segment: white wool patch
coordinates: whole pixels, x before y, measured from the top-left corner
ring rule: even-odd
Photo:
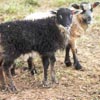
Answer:
[[[26,20],[34,20],[41,19],[54,16],[50,11],[46,12],[39,12],[33,13],[29,15],[24,18]]]
[[[91,9],[91,4],[83,4],[83,6],[84,10],[88,10]]]

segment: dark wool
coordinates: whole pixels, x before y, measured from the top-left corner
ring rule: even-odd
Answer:
[[[34,50],[35,52],[36,50],[39,54],[43,55],[51,53],[53,53],[58,49],[63,49],[65,47],[64,38],[61,33],[59,29],[55,20],[56,19],[48,18],[47,19],[43,19],[35,21],[27,20],[21,21],[17,21],[2,23],[0,25],[0,47],[3,49],[0,49],[0,53],[5,55],[3,55],[3,56],[8,59],[10,59],[9,58],[13,60],[20,56],[22,54],[28,53]]]

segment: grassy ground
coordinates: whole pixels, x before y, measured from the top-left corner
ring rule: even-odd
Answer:
[[[22,65],[27,66],[25,62],[24,64],[19,61],[16,66],[20,66],[16,70],[17,76],[13,77],[19,92],[16,94],[0,91],[0,100],[100,100],[100,7],[97,7],[94,11],[94,22],[95,22],[89,29],[87,33],[78,40],[78,55],[80,62],[85,70],[83,71],[76,71],[73,66],[70,68],[66,68],[66,67],[63,62],[64,60],[64,52],[57,52],[56,56],[57,60],[56,65],[55,65],[57,77],[59,80],[59,84],[57,85],[53,85],[52,88],[43,88],[42,89],[41,84],[43,73],[43,71],[41,61],[39,57],[37,55],[34,61],[35,63],[37,67],[36,67],[38,71],[38,75],[33,76],[32,77],[28,71],[23,71],[22,69]],[[63,6],[65,7],[74,2],[79,2],[84,1],[82,0],[15,0],[0,0],[0,20],[1,22],[18,19],[23,19],[24,17],[30,13],[37,11],[43,11],[51,9],[55,9],[55,8]],[[96,0],[85,0],[83,0],[85,1],[90,1],[92,2]]]
[[[15,0],[17,1],[13,0],[0,0],[0,19],[1,21],[5,21],[19,19],[23,18],[25,16],[30,13],[37,11],[41,9],[42,10],[52,9],[58,7],[65,6],[66,8],[69,4],[74,3],[78,3],[82,1],[90,1],[92,2],[96,0]]]

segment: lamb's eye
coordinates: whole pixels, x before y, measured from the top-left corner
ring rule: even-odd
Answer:
[[[74,17],[72,16],[74,15],[70,15],[70,18]]]
[[[62,15],[59,15],[60,18],[63,19]]]

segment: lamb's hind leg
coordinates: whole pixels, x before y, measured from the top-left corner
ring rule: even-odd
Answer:
[[[28,64],[28,68],[32,75],[34,75],[36,73],[37,75],[37,71],[35,67],[35,64],[31,61],[34,59],[30,56],[27,61]]]
[[[17,90],[14,84],[12,77],[10,67],[11,69],[11,64],[13,64],[13,61],[9,60],[4,60],[3,67],[4,73],[5,71],[6,82],[8,85],[8,90],[14,92],[18,91]],[[6,88],[6,87],[5,86],[5,88]]]
[[[8,86],[6,82],[6,78],[5,75],[2,64],[3,64],[3,59],[1,54],[0,56],[0,79],[2,87],[0,87],[4,90],[7,90]]]
[[[31,61],[34,59],[30,56],[27,61],[28,67],[27,69],[31,72],[31,75],[37,74],[37,71],[35,67],[35,64]],[[14,76],[16,75],[15,68],[16,68],[16,64],[14,63],[11,68],[11,75]]]
[[[4,73],[3,68],[4,67],[0,66],[0,80],[2,85],[1,89],[4,90],[8,90],[8,86],[6,82],[6,78]]]
[[[16,75],[15,68],[16,68],[16,64],[14,63],[12,66],[11,71],[11,75],[14,76]]]

